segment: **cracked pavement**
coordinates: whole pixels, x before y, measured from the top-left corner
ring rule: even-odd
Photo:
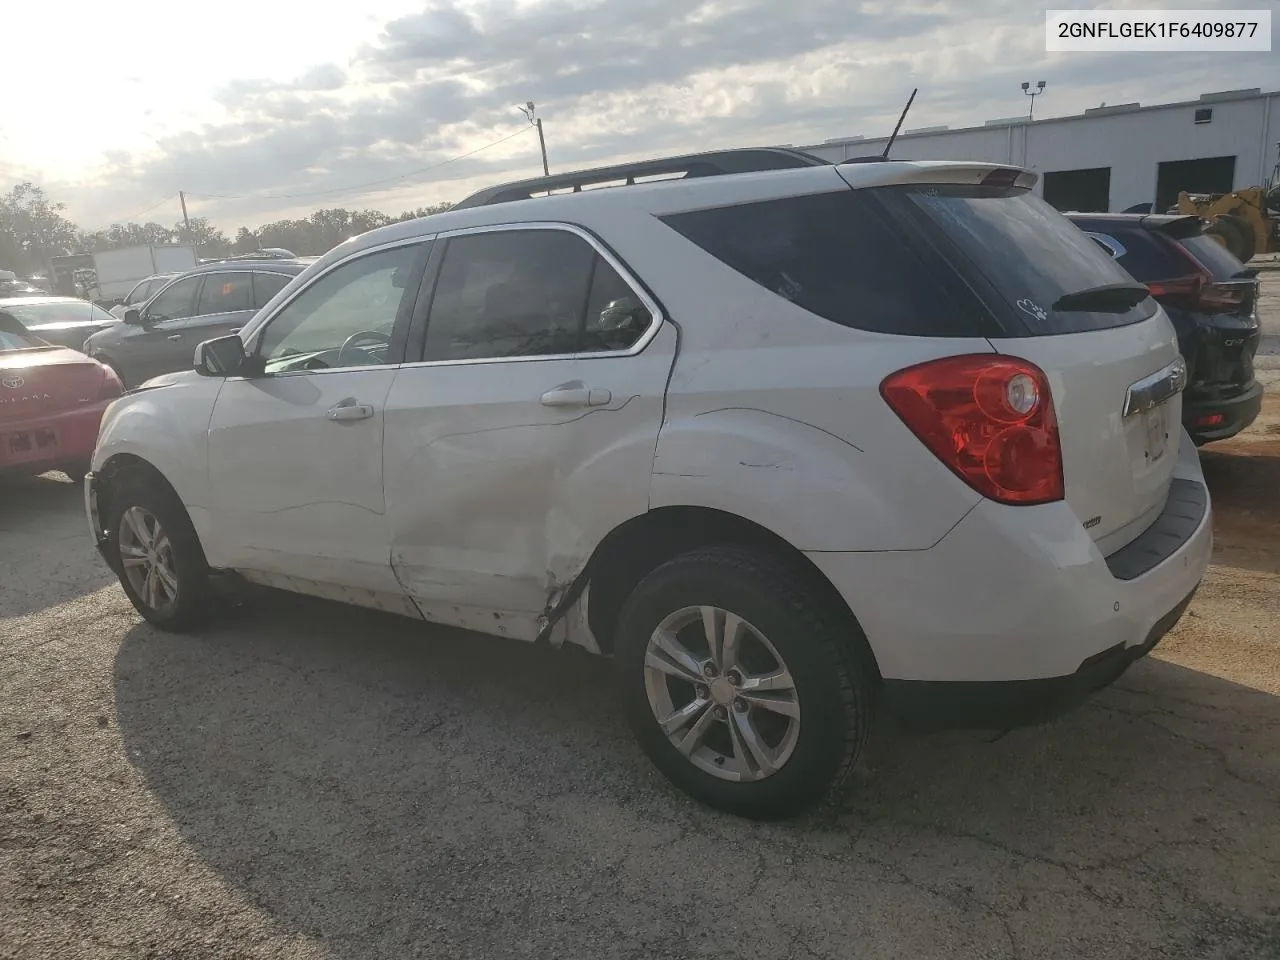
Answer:
[[[144,627],[91,549],[78,490],[55,474],[0,489],[0,538],[11,566],[0,586],[0,958],[365,958],[452,957],[676,958],[762,956],[785,958],[1280,958],[1280,423],[1280,398],[1269,398],[1263,419],[1241,438],[1203,451],[1218,516],[1215,563],[1183,622],[1150,657],[1080,709],[1047,726],[1004,734],[956,733],[914,738],[881,726],[840,807],[785,824],[752,824],[700,808],[664,783],[629,739],[611,690],[609,664],[576,651],[549,651],[287,595],[255,590],[211,629],[178,638]]]

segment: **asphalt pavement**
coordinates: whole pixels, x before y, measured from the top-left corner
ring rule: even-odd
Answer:
[[[573,651],[553,652],[263,590],[228,603],[217,625],[189,636],[168,636],[142,624],[90,546],[79,490],[58,475],[0,486],[0,541],[8,570],[0,582],[0,958],[396,958],[424,957],[689,958],[1171,958],[1276,960],[1280,955],[1280,405],[1269,400],[1266,416],[1242,440],[1205,449],[1218,517],[1216,562],[1184,621],[1154,655],[1077,711],[1039,729],[910,737],[882,725],[840,806],[788,824],[752,824],[699,807],[657,777],[623,727],[607,663]]]

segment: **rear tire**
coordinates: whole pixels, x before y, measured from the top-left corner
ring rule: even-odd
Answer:
[[[124,591],[139,613],[153,625],[172,632],[191,629],[209,618],[211,593],[208,565],[187,512],[176,494],[158,477],[136,468],[119,475],[110,486],[106,520],[108,560],[118,575]]]
[[[615,650],[627,719],[644,752],[672,783],[704,804],[749,818],[772,819],[791,816],[834,796],[848,777],[870,731],[878,674],[867,644],[854,619],[793,564],[762,550],[726,546],[700,549],[668,561],[647,575],[633,591],[621,611]],[[709,623],[719,649],[707,641]]]

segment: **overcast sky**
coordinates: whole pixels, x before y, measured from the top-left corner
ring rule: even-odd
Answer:
[[[0,82],[0,191],[25,178],[43,185],[88,230],[124,219],[178,220],[177,190],[187,191],[190,209],[230,231],[326,206],[371,207],[393,211],[461,197],[483,184],[540,173],[536,136],[515,105],[532,98],[544,118],[552,170],[714,147],[816,142],[841,135],[886,135],[912,86],[922,88],[906,127],[976,124],[1025,111],[1020,81],[1049,81],[1036,116],[1076,113],[1102,102],[1166,102],[1226,88],[1280,87],[1280,54],[1045,54],[1044,8],[1013,0],[954,2],[811,0],[372,0],[329,6],[290,0],[221,0],[216,5],[130,0],[76,7],[26,1],[5,6]],[[1161,0],[1161,8],[1274,6],[1255,3]],[[1057,3],[1053,7],[1144,7],[1150,3]]]

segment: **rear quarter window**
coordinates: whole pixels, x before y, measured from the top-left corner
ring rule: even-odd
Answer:
[[[992,321],[944,263],[914,241],[867,191],[840,191],[666,215],[662,222],[720,261],[776,295],[836,324],[869,331],[907,335],[945,337],[990,335],[998,332]]]

